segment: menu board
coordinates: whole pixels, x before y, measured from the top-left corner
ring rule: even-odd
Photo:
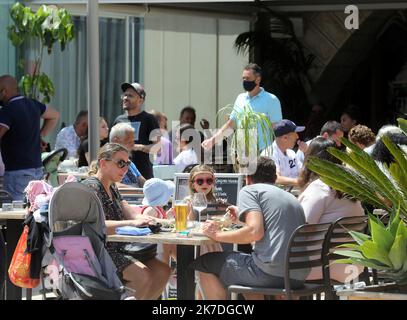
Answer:
[[[216,198],[226,200],[229,204],[236,205],[237,201],[238,194],[243,184],[243,179],[244,175],[240,174],[228,173],[215,173],[216,180],[215,191],[214,193]],[[175,200],[179,200],[184,198],[189,195],[189,189],[188,185],[189,173],[176,173],[175,175],[174,182],[176,186],[175,195]]]

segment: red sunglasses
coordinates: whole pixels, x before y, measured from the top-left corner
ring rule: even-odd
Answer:
[[[204,178],[197,178],[199,179],[195,179],[194,182],[195,182],[200,186],[204,184],[205,183],[209,185],[212,185],[214,183],[214,179],[212,178],[202,179]]]

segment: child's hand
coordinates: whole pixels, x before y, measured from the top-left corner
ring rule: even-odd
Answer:
[[[168,210],[167,209],[166,216],[167,214],[167,219],[175,219],[175,209],[176,208],[172,207]]]
[[[236,206],[229,206],[226,211],[226,215],[228,215],[230,220],[233,222],[231,223],[236,223],[238,220],[238,207]]]

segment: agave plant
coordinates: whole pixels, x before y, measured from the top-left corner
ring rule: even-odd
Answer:
[[[407,217],[407,154],[388,139],[385,135],[382,140],[393,156],[395,160],[390,166],[385,166],[389,174],[385,174],[368,154],[346,139],[341,140],[351,151],[345,152],[332,148],[328,150],[332,155],[341,160],[346,166],[340,165],[313,157],[308,160],[307,167],[318,174],[321,180],[333,188],[342,192],[346,195],[370,204],[376,208],[380,208],[390,212],[390,220],[386,227],[377,217],[369,213],[370,235],[352,231],[348,232],[358,244],[344,244],[336,253],[348,258],[335,261],[338,263],[351,263],[373,268],[379,270],[384,277],[395,281],[399,284],[407,284],[407,229],[405,221]],[[407,128],[405,120],[398,119],[401,129]]]
[[[261,144],[267,148],[272,145],[274,134],[273,128],[269,118],[266,114],[254,111],[250,105],[246,105],[235,114],[236,129],[232,137],[231,144],[231,151],[236,157],[237,162],[242,165],[246,165],[255,162],[255,160],[259,155],[261,151],[259,146]],[[218,115],[227,113],[229,116],[233,111],[233,105],[229,104],[219,110]]]
[[[398,209],[386,227],[379,218],[369,214],[369,223],[371,236],[361,233],[353,231],[348,231],[357,244],[344,244],[337,247],[340,248],[345,248],[349,250],[336,250],[335,253],[346,257],[348,259],[338,259],[334,263],[358,264],[366,267],[370,267],[381,271],[381,276],[385,278],[393,280],[399,284],[407,284],[407,228],[404,221],[399,216],[399,211]]]

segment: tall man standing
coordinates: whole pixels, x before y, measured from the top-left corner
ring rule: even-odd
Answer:
[[[122,97],[122,107],[126,113],[117,117],[114,123],[114,125],[121,122],[129,122],[134,129],[135,133],[135,139],[132,151],[132,161],[136,166],[142,175],[147,179],[153,178],[153,168],[152,163],[150,160],[150,153],[155,153],[159,151],[160,133],[158,122],[153,115],[141,109],[145,100],[146,94],[144,89],[139,83],[124,83],[120,86],[123,92]],[[154,137],[150,135],[154,129],[157,134],[153,133]]]
[[[5,165],[4,182],[4,189],[12,194],[13,200],[23,200],[24,196],[23,192],[25,188],[31,180],[38,180],[42,179],[43,175],[41,156],[41,138],[49,134],[56,125],[59,117],[59,112],[53,108],[45,105],[33,99],[26,98],[18,93],[18,85],[16,79],[9,75],[4,75],[0,77],[0,104],[4,106],[0,111],[0,130],[1,148],[3,159]],[[42,127],[40,129],[40,118],[44,119]]]
[[[225,124],[217,133],[210,138],[202,142],[202,146],[206,151],[212,148],[214,144],[220,141],[231,133],[231,129],[238,124],[238,119],[237,114],[242,112],[245,106],[250,106],[254,111],[263,113],[267,115],[271,123],[274,123],[282,120],[282,114],[280,101],[276,96],[264,90],[260,85],[262,77],[262,70],[257,64],[251,63],[244,68],[242,76],[243,82],[243,87],[246,92],[241,94],[236,98],[233,111],[230,116],[229,120]],[[261,128],[259,123],[257,130],[260,151],[265,149],[265,145]],[[270,137],[266,138],[270,141]]]

